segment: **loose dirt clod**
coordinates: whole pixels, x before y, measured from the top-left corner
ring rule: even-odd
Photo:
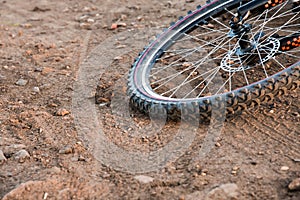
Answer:
[[[59,109],[56,113],[57,116],[65,116],[71,113],[67,110],[63,108],[61,109]]]

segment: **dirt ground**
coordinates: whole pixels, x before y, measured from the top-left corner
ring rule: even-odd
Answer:
[[[215,145],[207,155],[200,160],[195,159],[208,129],[209,124],[201,124],[196,131],[197,135],[187,150],[177,159],[151,172],[133,173],[107,165],[99,159],[84,137],[79,131],[74,103],[74,93],[82,65],[96,47],[100,47],[99,56],[112,57],[111,51],[120,52],[121,56],[114,56],[109,66],[99,66],[99,70],[104,68],[104,75],[95,82],[98,88],[95,104],[96,87],[89,99],[95,106],[97,119],[101,121],[104,135],[115,144],[127,150],[144,151],[156,150],[168,143],[177,131],[180,122],[168,122],[159,134],[147,137],[131,134],[131,132],[145,132],[144,126],[149,127],[150,120],[138,112],[129,112],[133,122],[132,128],[123,124],[130,119],[118,119],[111,106],[114,95],[114,86],[118,84],[126,91],[125,82],[118,80],[126,75],[132,62],[140,50],[131,42],[126,42],[121,33],[139,31],[136,42],[146,45],[153,36],[152,30],[161,30],[189,10],[195,8],[199,2],[195,1],[139,0],[106,1],[100,0],[73,0],[66,1],[30,0],[26,1],[14,0],[7,1],[1,0],[0,5],[0,191],[0,197],[6,200],[19,199],[183,199],[300,199],[300,191],[289,191],[288,184],[300,177],[300,106],[299,90],[289,92],[287,96],[277,98],[272,105],[263,105],[226,121]]]

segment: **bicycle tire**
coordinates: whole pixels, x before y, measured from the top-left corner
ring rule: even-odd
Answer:
[[[172,42],[171,37],[179,37],[174,35],[188,32],[195,28],[196,25],[207,23],[207,19],[212,16],[216,16],[218,13],[222,13],[225,9],[234,8],[242,2],[242,0],[217,0],[212,2],[208,1],[205,6],[198,6],[195,11],[189,11],[185,17],[180,17],[178,22],[174,23],[146,47],[139,55],[132,66],[128,76],[128,87],[127,92],[130,98],[130,102],[132,106],[143,112],[161,115],[167,115],[172,118],[177,118],[183,113],[197,114],[203,119],[209,119],[212,109],[212,102],[215,102],[215,106],[226,109],[226,115],[232,115],[254,107],[266,102],[272,101],[275,96],[279,96],[285,94],[289,90],[298,88],[300,84],[299,78],[300,64],[300,59],[284,69],[268,77],[251,84],[220,94],[195,98],[186,99],[166,98],[149,92],[150,87],[146,77],[141,74],[141,70],[151,70],[151,66],[144,63],[154,63],[155,55],[162,48],[169,48]]]

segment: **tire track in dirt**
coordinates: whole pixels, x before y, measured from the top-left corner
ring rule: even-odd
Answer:
[[[263,116],[259,116],[259,117],[253,114],[251,116],[243,115],[239,117],[239,119],[245,122],[245,127],[241,127],[242,129],[247,130],[252,129],[249,127],[254,127],[253,136],[253,137],[258,138],[260,138],[266,135],[268,140],[272,140],[287,148],[287,150],[291,150],[293,151],[288,151],[289,153],[293,152],[295,156],[299,156],[299,153],[297,153],[299,149],[300,144],[297,140],[297,134],[296,136],[297,131],[295,131],[295,135],[291,135],[289,138],[286,133],[288,132],[293,133],[294,130],[290,128],[286,129],[285,128],[280,126],[274,127],[270,124],[271,121],[269,117],[264,116],[264,120],[259,120],[263,118]],[[257,137],[254,134],[259,134]],[[283,123],[279,123],[277,124],[281,124]]]

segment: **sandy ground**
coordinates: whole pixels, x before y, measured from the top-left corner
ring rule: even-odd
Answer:
[[[287,96],[277,98],[272,105],[263,105],[257,109],[249,111],[226,121],[219,137],[210,152],[200,160],[196,159],[204,138],[210,128],[210,124],[202,124],[194,130],[197,135],[180,157],[160,166],[155,166],[156,171],[146,170],[135,168],[128,169],[126,163],[130,154],[124,157],[116,154],[104,159],[97,151],[97,143],[91,144],[93,134],[84,134],[81,124],[90,125],[93,120],[97,119],[101,125],[102,134],[110,141],[128,151],[154,151],[166,145],[184,125],[179,122],[169,122],[156,134],[155,127],[148,118],[129,109],[125,116],[120,115],[112,105],[118,105],[112,101],[121,102],[116,97],[126,90],[126,84],[124,80],[132,62],[139,52],[157,32],[198,4],[196,1],[135,0],[109,1],[93,0],[85,1],[12,0],[0,2],[0,168],[0,197],[6,200],[19,199],[205,199],[300,199],[300,191],[289,191],[288,184],[300,177],[300,125],[299,90],[289,92]],[[82,117],[76,97],[81,96],[76,93],[86,66],[93,66],[97,73],[91,70],[93,85],[86,88],[95,88],[87,99],[95,110],[87,110]],[[105,162],[113,157],[124,163],[118,164]],[[154,132],[151,136],[144,134]],[[88,120],[83,122],[77,120]]]

